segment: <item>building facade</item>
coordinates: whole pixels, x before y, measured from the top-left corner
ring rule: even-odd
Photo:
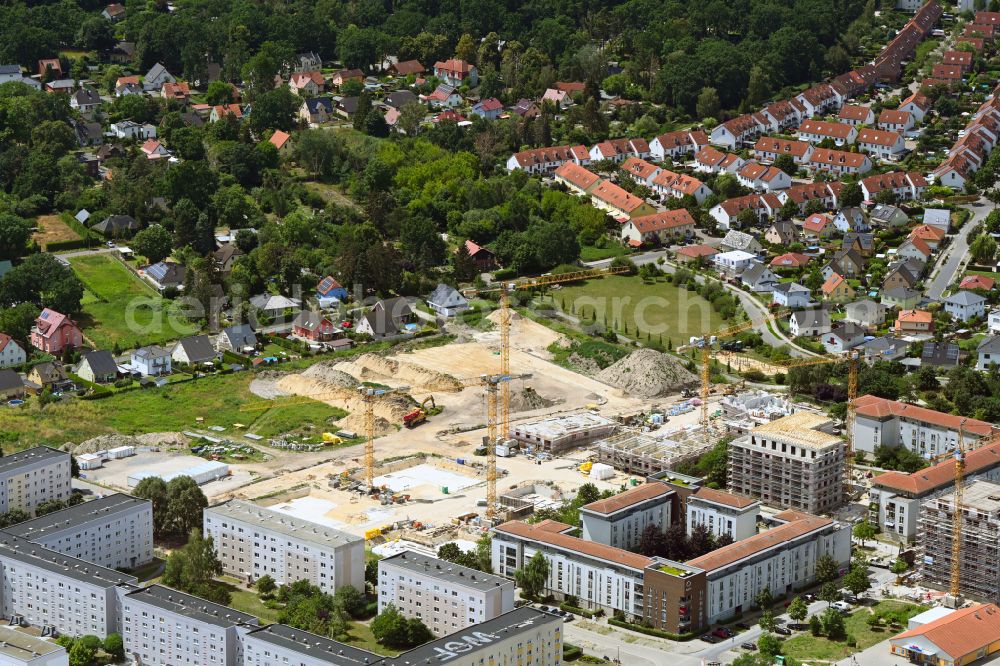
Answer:
[[[665,484],[654,482],[640,485],[608,498],[596,501],[581,507],[579,511],[585,540],[627,550],[637,550],[644,531],[651,525],[665,532],[671,523],[671,508],[674,492]]]
[[[33,542],[60,553],[111,569],[132,569],[153,560],[153,531],[152,502],[118,493],[83,503],[5,528],[7,533]]]
[[[35,637],[20,631],[0,626],[0,666],[69,666],[68,654],[65,648],[51,641]]]
[[[840,505],[843,499],[844,443],[840,438],[829,433],[833,424],[825,417],[809,412],[796,413],[754,428],[747,437],[731,443],[729,449],[729,485],[732,492],[761,499],[765,503],[776,507],[796,509],[815,514],[826,512]]]
[[[235,499],[206,509],[203,513],[204,534],[213,538],[215,550],[225,572],[249,582],[268,574],[279,584],[287,584],[304,579],[331,595],[340,587],[351,585],[360,591],[364,590],[364,540],[348,533],[304,520],[244,501]]]
[[[39,503],[51,500],[67,500],[71,493],[71,454],[45,446],[40,446],[4,456],[0,460],[0,513],[6,513],[18,508],[32,515]]]
[[[411,551],[406,551],[378,561],[378,606],[380,614],[391,603],[405,616],[420,619],[437,636],[444,636],[495,618],[514,609],[514,581]]]
[[[703,487],[687,499],[687,532],[690,537],[695,526],[701,525],[707,528],[708,532],[718,537],[726,535],[734,541],[738,541],[749,538],[757,533],[757,519],[760,509],[760,503],[752,498]]]

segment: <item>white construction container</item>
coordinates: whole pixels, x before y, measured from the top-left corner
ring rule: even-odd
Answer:
[[[100,455],[91,453],[85,453],[76,457],[77,462],[80,470],[92,470],[101,468],[103,463],[102,457]]]
[[[108,459],[113,460],[134,456],[135,454],[135,447],[126,445],[110,449],[106,453]]]
[[[612,478],[615,472],[612,466],[602,463],[596,463],[591,467],[590,474],[590,479],[605,480]]]

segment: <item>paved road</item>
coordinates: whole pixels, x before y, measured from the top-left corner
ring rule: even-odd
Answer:
[[[992,207],[984,204],[984,200],[980,198],[979,205],[967,206],[972,213],[972,217],[962,227],[944,252],[939,258],[925,289],[927,297],[932,301],[940,300],[946,288],[953,282],[968,260],[969,238],[973,229],[992,211]]]
[[[608,657],[612,660],[619,659],[624,666],[703,666],[704,662],[700,657],[682,652],[691,644],[676,643],[617,630],[604,634],[581,627],[578,622],[564,624],[564,633],[566,642],[580,646],[588,654],[599,657]]]

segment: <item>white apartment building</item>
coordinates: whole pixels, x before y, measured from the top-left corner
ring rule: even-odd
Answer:
[[[225,572],[250,582],[268,574],[280,585],[305,579],[331,595],[340,587],[351,585],[360,591],[364,591],[364,539],[320,524],[311,522],[244,501],[235,499],[206,509],[203,513],[204,534],[213,538],[215,550]]]
[[[15,536],[0,532],[0,615],[41,628],[43,634],[59,633],[74,636],[90,634],[103,638],[119,630],[120,623],[116,593],[116,586],[138,583],[134,577],[61,554]]]
[[[824,555],[830,555],[839,563],[845,565],[850,562],[851,533],[849,527],[825,518],[792,511],[776,514],[775,519],[783,523],[751,537],[716,550],[686,563],[689,566],[707,572],[707,623],[713,624],[755,607],[755,597],[767,588],[776,596],[787,594],[814,581],[816,561]]]
[[[675,491],[659,481],[640,485],[608,498],[596,501],[581,507],[579,511],[585,540],[627,550],[634,550],[638,547],[643,531],[652,524],[665,533],[670,524],[672,499]]]
[[[45,446],[40,446],[0,457],[0,513],[6,513],[17,508],[32,514],[37,505],[48,500],[67,500],[71,493],[71,454]]]
[[[380,614],[391,603],[405,616],[422,620],[435,636],[443,636],[487,621],[514,609],[515,585],[511,580],[411,551],[406,551],[378,561],[378,606]]]
[[[989,439],[996,429],[992,424],[979,420],[957,416],[901,402],[870,395],[858,397],[855,403],[856,410],[852,440],[856,450],[870,454],[880,445],[892,447],[904,446],[911,451],[929,459],[954,450],[961,434],[966,449],[971,449],[980,442]]]
[[[826,417],[804,410],[753,428],[748,437],[731,442],[729,449],[729,487],[732,492],[761,499],[764,503],[776,507],[796,509],[814,514],[824,513],[841,505],[843,494],[844,443],[840,438],[830,433],[834,424]]]
[[[111,569],[131,569],[150,562],[153,557],[152,502],[116,493],[70,507],[6,528],[6,532],[63,554]]]
[[[695,527],[700,525],[706,527],[709,532],[717,537],[725,534],[737,541],[750,538],[757,533],[757,518],[760,512],[760,502],[751,498],[705,487],[701,487],[686,500],[687,514],[686,529],[689,537]]]
[[[251,631],[242,636],[243,650],[243,666],[373,666],[382,662],[382,656],[315,634],[281,624],[271,624]]]
[[[52,641],[36,637],[23,632],[5,627],[0,627],[0,666],[69,666],[68,653],[63,647]]]
[[[575,596],[579,606],[590,609],[602,609],[609,614],[620,609],[628,618],[641,618],[643,614],[643,570],[655,561],[651,558],[631,552],[571,536],[572,526],[554,521],[546,521],[531,525],[518,521],[510,521],[494,528],[491,559],[493,570],[498,574],[509,578],[539,551],[549,562],[549,574],[543,592],[562,599],[570,595]]]
[[[159,585],[153,585],[133,591],[122,589],[120,601],[123,619],[121,632],[127,657],[144,666],[179,666],[183,664],[192,664],[200,666],[243,666],[242,636],[259,625],[256,617]]]

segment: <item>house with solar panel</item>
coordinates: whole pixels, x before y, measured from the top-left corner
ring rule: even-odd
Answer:
[[[348,296],[348,291],[336,279],[331,276],[325,276],[317,286],[316,293],[316,298],[320,307],[324,309],[334,307],[347,300]]]
[[[186,274],[186,268],[182,265],[167,261],[163,261],[149,266],[145,269],[145,273],[148,278],[158,290],[162,291],[169,287],[182,288]]]

